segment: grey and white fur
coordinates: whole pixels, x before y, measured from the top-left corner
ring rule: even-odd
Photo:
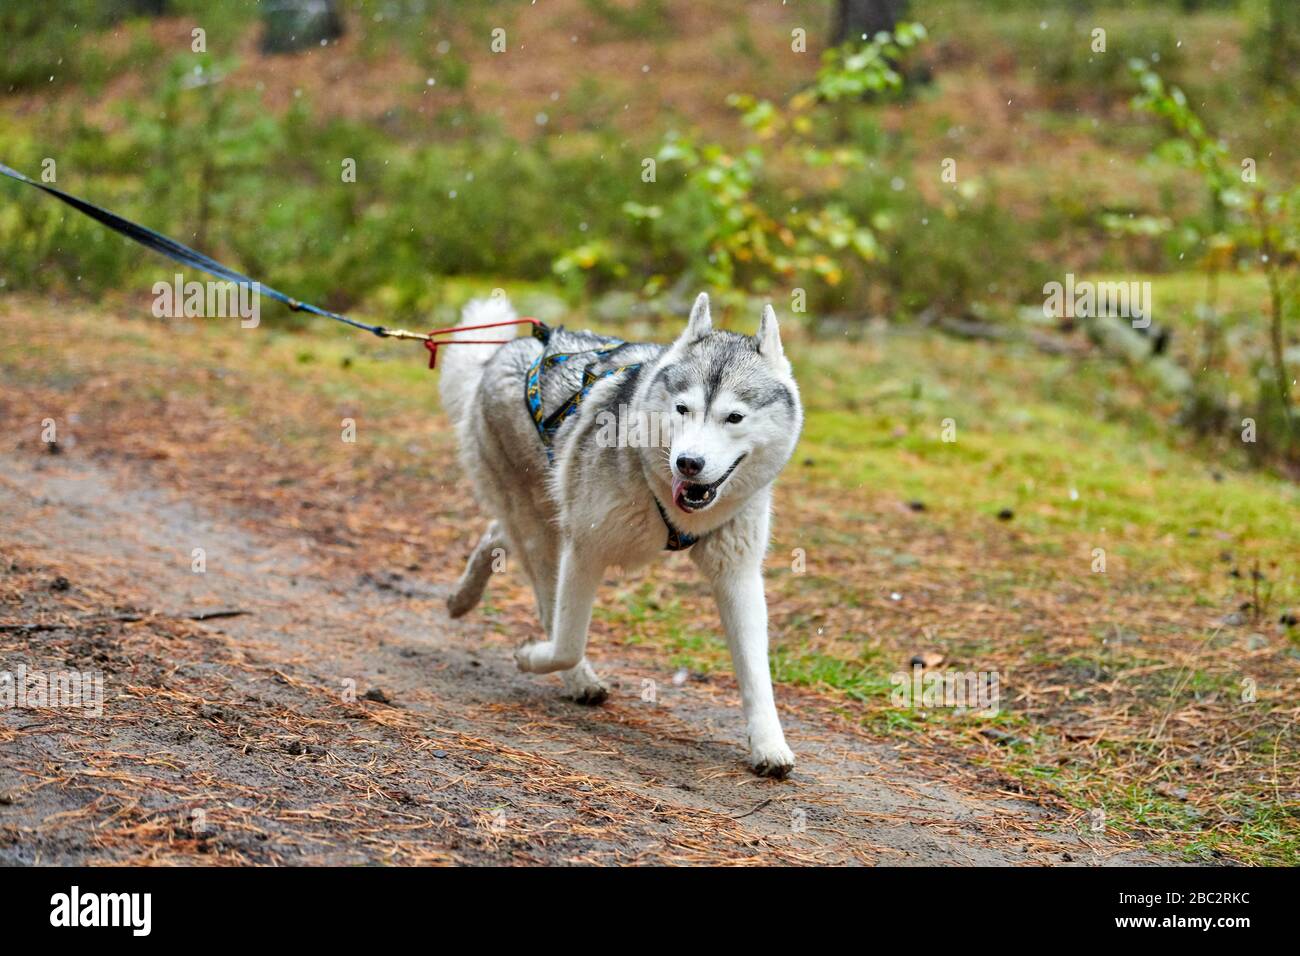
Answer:
[[[757,774],[784,777],[795,765],[775,708],[768,661],[767,611],[761,567],[768,544],[773,482],[793,452],[803,421],[799,393],[783,351],[775,312],[767,305],[753,337],[712,328],[707,294],[698,296],[681,337],[670,345],[631,342],[597,359],[597,369],[641,364],[600,380],[554,436],[554,461],[550,463],[524,399],[526,372],[544,348],[538,339],[523,336],[504,345],[460,345],[442,350],[440,387],[443,404],[457,431],[462,464],[476,496],[491,518],[447,604],[455,617],[477,605],[491,572],[495,552],[501,548],[523,568],[534,590],[545,639],[525,643],[515,654],[519,669],[534,673],[559,672],[567,695],[582,703],[603,703],[609,691],[585,658],[589,625],[597,589],[610,568],[633,569],[663,554],[668,531],[655,499],[677,529],[700,537],[689,553],[712,587],[736,671],[747,726],[750,765]],[[547,413],[579,389],[589,357],[551,366],[542,376],[542,401]],[[625,418],[658,421],[663,429],[659,443],[601,441],[600,429],[623,406]],[[501,295],[469,303],[462,316],[467,326],[515,318],[513,307]],[[554,328],[547,351],[571,352],[609,345],[611,339]]]

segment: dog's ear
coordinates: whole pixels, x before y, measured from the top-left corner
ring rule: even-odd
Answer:
[[[693,306],[689,317],[687,326],[681,337],[681,341],[688,343],[695,341],[707,334],[712,329],[708,295],[702,291],[697,298]]]
[[[790,364],[784,355],[777,318],[772,305],[766,304],[763,310],[756,337],[758,342],[758,351],[775,371],[788,375],[791,371]]]

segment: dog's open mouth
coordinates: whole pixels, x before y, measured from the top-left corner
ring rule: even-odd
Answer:
[[[718,480],[708,484],[689,482],[674,476],[672,482],[672,495],[674,504],[681,510],[688,513],[698,511],[708,507],[716,499],[718,490],[728,479],[745,456],[743,453]]]

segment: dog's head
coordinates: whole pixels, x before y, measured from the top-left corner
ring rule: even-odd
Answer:
[[[647,410],[665,422],[668,451],[650,466],[666,471],[674,507],[685,513],[704,511],[729,498],[736,504],[772,481],[790,458],[802,426],[802,409],[789,362],[784,356],[777,319],[770,305],[764,308],[755,337],[712,329],[708,296],[702,293],[696,300],[684,332],[660,360],[645,399]]]

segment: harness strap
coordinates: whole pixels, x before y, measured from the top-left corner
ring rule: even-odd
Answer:
[[[687,550],[698,541],[699,537],[688,532],[681,531],[672,524],[663,506],[652,493],[657,508],[668,531],[668,538],[664,550],[673,551]]]
[[[553,438],[566,419],[576,411],[593,387],[605,378],[640,367],[641,363],[622,365],[599,372],[594,371],[595,362],[590,362],[584,369],[581,387],[548,416],[544,412],[541,395],[541,378],[543,371],[568,361],[579,355],[591,354],[599,356],[612,352],[626,344],[621,342],[601,348],[569,353],[542,354],[531,364],[526,377],[525,404],[536,427],[549,463],[554,461]],[[679,530],[671,523],[663,506],[651,493],[667,531],[667,538],[664,550],[679,551],[688,549],[698,541],[698,536]]]
[[[456,339],[440,340],[438,336],[461,332],[525,324],[531,325],[530,334],[545,346],[549,341],[551,329],[538,319],[529,317],[501,321],[468,326],[455,326],[431,331],[424,336],[424,344],[430,355],[429,370],[436,367],[439,346],[462,345],[508,344],[511,339],[485,340]]]
[[[588,364],[583,373],[583,383],[578,392],[571,396],[549,417],[544,414],[541,393],[541,373],[559,364],[565,363],[577,356],[590,354],[600,356],[614,351],[624,344],[621,340],[613,345],[576,352],[542,354],[532,363],[526,377],[525,402],[547,454],[549,461],[553,461],[553,437],[563,422],[581,402],[599,380],[630,368],[637,368],[640,364],[621,366],[599,374],[592,371],[594,362]]]

